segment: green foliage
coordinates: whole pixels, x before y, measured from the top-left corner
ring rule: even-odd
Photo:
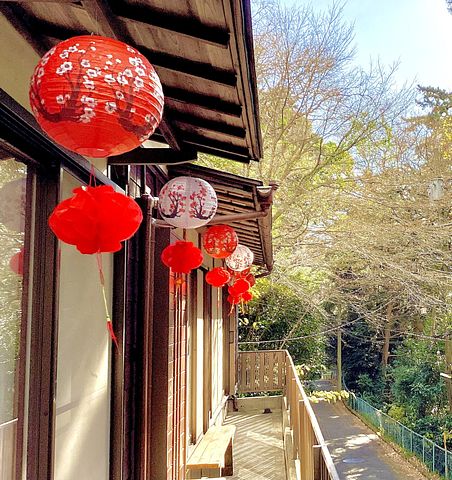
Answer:
[[[317,336],[321,322],[320,318],[311,312],[290,287],[272,283],[271,281],[263,279],[258,281],[255,298],[249,303],[249,310],[239,315],[239,342],[246,342],[276,340],[283,340],[288,338],[310,336],[309,338],[291,342],[278,341],[256,345],[241,345],[241,349],[274,349],[287,348],[294,360],[295,364],[300,365],[305,377],[312,377],[319,376],[324,369],[325,353],[325,339],[321,336]]]
[[[394,402],[405,407],[407,420],[414,422],[429,415],[439,415],[445,410],[446,402],[445,386],[440,376],[440,372],[445,368],[444,359],[439,350],[428,342],[418,342],[411,340],[406,340],[402,346],[397,350],[397,358],[391,367],[389,374],[392,381],[391,391]]]
[[[349,399],[349,393],[344,390],[341,391],[313,391],[309,393],[309,398],[312,403],[318,403],[321,401],[325,401],[329,403],[335,403],[340,400]]]

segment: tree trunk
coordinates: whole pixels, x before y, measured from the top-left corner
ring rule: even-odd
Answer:
[[[384,377],[386,374],[389,358],[390,350],[390,346],[391,330],[393,323],[393,302],[391,301],[387,304],[386,320],[384,332],[384,343],[382,355],[382,371]]]
[[[452,375],[452,338],[450,335],[445,343],[446,351],[446,374]],[[449,410],[452,414],[452,379],[446,379],[447,390],[449,405]]]
[[[342,391],[342,333],[341,328],[338,329],[337,338],[337,387],[338,391]]]

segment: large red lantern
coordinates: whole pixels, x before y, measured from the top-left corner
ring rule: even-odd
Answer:
[[[42,128],[53,140],[67,148],[80,154],[98,158],[121,154],[137,147],[147,139],[156,129],[162,117],[164,99],[161,85],[155,70],[146,58],[135,49],[114,39],[91,35],[74,37],[58,44],[45,54],[36,67],[31,81],[30,94],[30,101],[33,113]]]
[[[161,259],[164,264],[176,273],[183,273],[187,274],[192,270],[199,267],[203,261],[203,256],[201,250],[195,246],[192,242],[182,241],[176,241],[175,243],[166,247],[161,254]]]
[[[222,259],[230,256],[236,248],[238,244],[238,237],[234,229],[227,225],[216,225],[208,228],[203,235],[203,246],[206,252],[212,257]]]
[[[137,230],[142,220],[142,212],[138,205],[133,199],[115,191],[111,186],[100,186],[96,187],[84,186],[73,190],[74,195],[70,198],[63,201],[56,207],[49,218],[49,225],[55,234],[61,241],[75,246],[82,254],[90,254],[106,252],[114,252],[121,249],[121,242],[131,237]]]
[[[227,301],[233,305],[237,305],[238,304],[241,302],[241,296],[228,295],[230,296],[227,297]]]
[[[221,287],[228,283],[231,278],[231,274],[223,267],[216,267],[209,271],[206,275],[206,282],[211,285],[215,287]]]
[[[216,213],[218,203],[215,191],[211,185],[203,179],[185,176],[181,176],[173,179],[166,183],[162,188],[159,194],[159,201],[158,206],[160,214],[164,218],[166,222],[176,227],[190,229],[201,227],[210,221]]]

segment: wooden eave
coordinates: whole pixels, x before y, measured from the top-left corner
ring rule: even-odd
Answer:
[[[272,237],[271,235],[272,223],[271,205],[268,205],[268,198],[259,191],[265,186],[261,181],[231,174],[191,164],[169,166],[168,172],[170,179],[180,175],[193,176],[204,179],[210,183],[216,191],[218,199],[218,205],[217,216],[258,212],[268,210],[267,217],[228,222],[236,231],[239,237],[239,242],[247,246],[253,251],[255,258],[254,263],[267,271],[271,271],[273,264]]]
[[[0,1],[0,12],[40,55],[60,41],[74,36],[92,33],[116,38],[134,46],[150,60],[160,77],[165,95],[165,109],[163,121],[152,139],[168,144],[177,154],[169,161],[191,161],[198,151],[246,163],[252,160],[259,160],[262,155],[262,143],[260,131],[251,25],[250,0],[84,0],[12,1]],[[115,163],[158,163],[153,157],[152,149],[140,148],[130,154],[126,154]]]

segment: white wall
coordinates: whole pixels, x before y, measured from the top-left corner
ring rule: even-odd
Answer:
[[[109,480],[110,393],[110,351],[111,343],[106,326],[106,318],[100,286],[96,257],[92,255],[82,255],[72,246],[61,243],[58,346],[56,412],[55,465],[55,480]],[[112,254],[103,254],[103,264],[106,281],[108,303],[111,312],[112,274]],[[80,184],[68,174],[64,174],[62,198],[66,198],[71,195],[71,190]]]

